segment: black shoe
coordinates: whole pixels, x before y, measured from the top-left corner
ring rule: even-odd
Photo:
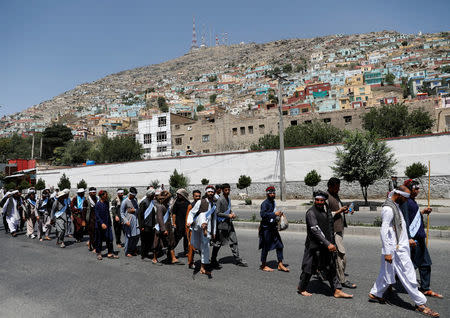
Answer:
[[[354,289],[357,287],[356,284],[352,283],[351,282],[347,280],[346,282],[342,283],[342,286],[347,288]]]
[[[216,261],[212,261],[210,264],[211,268],[216,269],[222,269],[222,266]]]
[[[236,264],[236,266],[244,267],[248,267],[248,264],[246,262],[242,261],[238,261]]]

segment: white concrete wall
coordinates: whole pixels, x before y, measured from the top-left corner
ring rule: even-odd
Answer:
[[[73,186],[83,178],[90,186],[105,187],[134,186],[143,187],[148,185],[150,181],[156,179],[167,185],[174,168],[188,176],[191,184],[199,184],[202,178],[208,178],[212,184],[225,182],[236,183],[240,175],[244,174],[251,176],[253,182],[262,182],[269,183],[278,181],[279,169],[279,160],[278,151],[262,151],[193,157],[158,159],[126,163],[98,165],[65,169],[42,171],[38,169],[37,177],[45,180],[47,186],[56,185],[63,173],[67,175],[71,181]],[[450,134],[389,140],[388,144],[392,149],[399,163],[395,168],[398,176],[403,176],[405,168],[412,163],[419,161],[426,164],[430,159],[431,163],[431,175],[436,176],[450,175]],[[313,169],[317,170],[324,181],[333,175],[330,166],[335,162],[335,153],[338,146],[307,147],[286,150],[286,181],[302,181],[307,173]]]

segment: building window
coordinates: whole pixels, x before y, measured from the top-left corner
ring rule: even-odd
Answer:
[[[313,122],[311,120],[307,120],[303,123],[307,124],[311,124]]]
[[[194,140],[193,139],[193,137],[190,137],[190,141]]]
[[[331,118],[324,118],[323,121],[325,123],[330,123],[331,122]]]
[[[233,128],[232,131],[233,135],[237,135],[237,128]]]
[[[187,129],[189,131],[193,130],[192,129],[192,126],[188,126]]]
[[[163,131],[165,132],[157,132],[157,142],[162,142],[167,141],[167,132]]]
[[[308,108],[302,108],[302,113],[304,113],[308,112]]]
[[[264,134],[265,126],[266,125],[262,124],[260,125],[259,126],[259,132],[262,134]]]
[[[158,117],[158,127],[162,127],[166,126],[166,116],[161,116],[163,117]]]
[[[151,152],[151,148],[145,148],[144,151],[146,154],[150,154]]]
[[[245,127],[240,127],[240,133],[241,135],[245,135]]]
[[[157,149],[158,154],[159,153],[168,151],[167,150],[167,146],[158,146]]]
[[[352,121],[352,116],[345,116],[343,117],[346,124],[350,124]]]
[[[253,126],[248,126],[248,132],[249,134],[253,134]]]
[[[210,140],[210,135],[202,135],[202,142],[209,142]]]
[[[182,137],[176,137],[175,140],[175,144],[178,145],[182,145]]]
[[[288,111],[282,111],[282,115],[288,115]]]
[[[292,120],[291,122],[291,126],[296,126],[298,124],[297,120]]]
[[[205,149],[201,152],[206,153],[210,153],[210,150],[209,149]]]
[[[180,129],[180,125],[178,123],[176,126],[175,124],[175,129],[178,129],[176,130]]]
[[[151,134],[144,134],[144,144],[151,144]]]

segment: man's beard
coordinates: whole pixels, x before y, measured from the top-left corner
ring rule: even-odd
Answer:
[[[323,211],[324,209],[324,204],[315,204],[316,208]]]
[[[401,198],[397,198],[395,201],[395,203],[399,204],[397,205],[401,205],[407,200],[404,200]]]

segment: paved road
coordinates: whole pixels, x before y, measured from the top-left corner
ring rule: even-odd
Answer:
[[[168,265],[155,266],[138,258],[130,259],[124,258],[121,250],[119,260],[109,260],[97,261],[94,254],[88,252],[85,244],[73,244],[64,249],[57,248],[53,241],[41,243],[24,237],[12,238],[0,232],[0,317],[179,317],[292,317],[296,316],[317,317],[420,317],[413,311],[410,298],[404,293],[394,293],[389,296],[394,305],[383,305],[368,303],[367,294],[378,273],[380,257],[380,243],[377,238],[353,236],[347,236],[346,241],[349,254],[348,272],[351,280],[358,284],[354,300],[338,300],[331,297],[328,286],[317,281],[312,281],[311,288],[315,293],[312,298],[300,297],[296,292],[305,234],[282,233],[285,246],[285,261],[290,265],[291,273],[274,272],[266,273],[258,270],[259,259],[256,232],[247,230],[238,230],[241,252],[249,264],[249,268],[240,268],[230,263],[229,248],[224,248],[219,255],[224,265],[222,270],[213,272],[212,280],[200,274],[195,275],[185,266]],[[450,287],[448,283],[450,268],[450,247],[447,241],[432,240],[430,245],[433,264],[432,286],[446,296],[450,296]],[[429,299],[429,305],[444,316],[450,315],[450,306],[448,300]],[[272,251],[268,258],[274,260],[275,256]]]
[[[378,216],[379,219],[381,216],[379,212],[366,212],[358,211],[351,215],[347,215],[347,221],[352,224],[372,224]],[[450,213],[432,213],[430,216],[430,226],[450,226]],[[252,210],[248,209],[246,210],[234,209],[235,212],[241,220],[249,220],[255,215],[256,219],[260,221],[259,210]],[[305,217],[306,209],[303,211],[287,210],[286,213],[290,221],[305,221]]]

